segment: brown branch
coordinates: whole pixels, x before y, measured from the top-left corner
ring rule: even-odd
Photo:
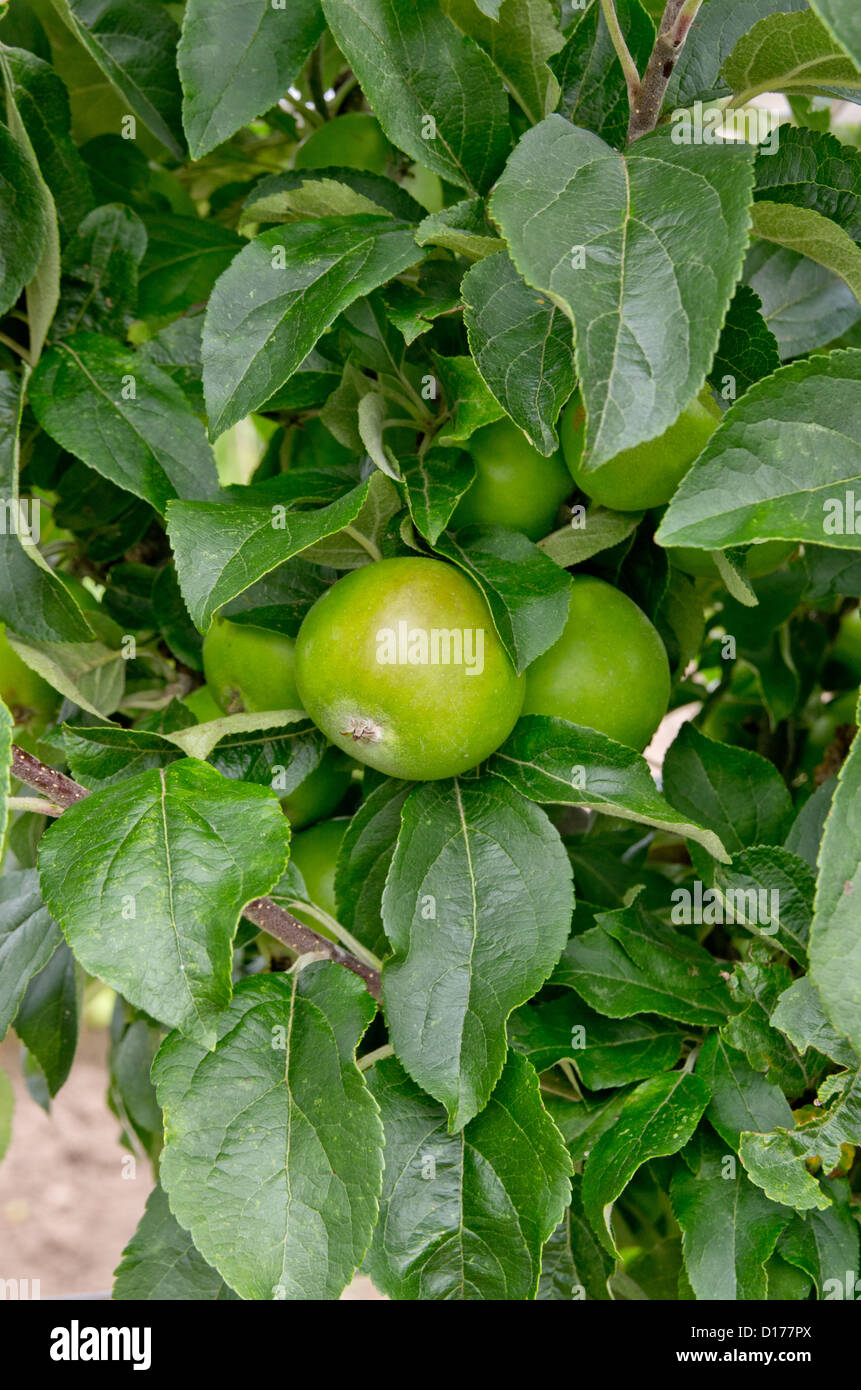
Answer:
[[[300,955],[314,952],[348,968],[362,979],[370,993],[379,1000],[381,996],[380,974],[336,943],[310,929],[267,896],[253,901],[244,908],[242,915]],[[12,775],[18,780],[47,795],[55,805],[67,809],[90,795],[88,790],[64,774],[46,765],[18,746],[12,745]]]
[[[628,139],[629,144],[657,126],[667,88],[691,26],[700,7],[701,0],[668,0],[659,28],[654,47],[638,90],[632,95]]]
[[[12,775],[32,788],[43,793],[56,805],[65,809],[80,801],[89,794],[86,789],[62,773],[42,763],[28,752],[13,744],[12,749]]]

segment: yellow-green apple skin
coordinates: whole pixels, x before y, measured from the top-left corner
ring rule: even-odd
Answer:
[[[770,573],[787,560],[797,548],[797,543],[778,540],[770,540],[755,544],[747,551],[745,559],[745,570],[749,578],[758,578]],[[709,551],[693,547],[667,547],[667,558],[676,568],[691,576],[715,579],[721,579],[719,570]]]
[[[221,711],[228,714],[246,712],[250,713],[301,708],[294,675],[295,643],[288,636],[251,625],[216,617],[203,641],[203,661],[206,681]]]
[[[57,576],[61,581],[83,611],[99,611],[101,606],[100,602],[89,588],[80,580],[73,576],[58,572]]]
[[[209,686],[205,684],[184,697],[181,702],[194,714],[200,724],[223,718],[225,712],[219,707]]]
[[[412,163],[402,180],[401,186],[422,206],[430,213],[440,212],[444,205],[444,193],[442,182],[437,174],[418,163]]]
[[[682,412],[678,418],[661,436],[623,451],[594,471],[586,471],[580,467],[585,443],[585,413],[578,390],[569,401],[560,417],[559,433],[565,460],[577,487],[595,502],[618,511],[644,510],[668,502],[694,461],[702,451],[722,418],[722,412],[708,391],[704,390]]]
[[[331,815],[339,805],[352,781],[352,762],[340,749],[329,748],[316,768],[311,772],[288,794],[281,798],[281,804],[295,831],[304,827]]]
[[[619,742],[641,751],[652,737],[667,708],[670,691],[670,671],[665,647],[658,633],[641,609],[625,594],[596,577],[584,576],[574,578],[568,619],[562,634],[555,644],[527,668],[523,713],[553,716],[600,731]]]
[[[318,822],[293,836],[291,844],[291,859],[301,874],[311,902],[337,920],[337,907],[335,895],[335,873],[338,855],[349,820],[344,818]],[[332,939],[337,938],[310,913],[299,907],[290,907],[291,913],[313,930]]]
[[[572,480],[559,451],[546,458],[540,454],[515,424],[508,420],[501,420],[480,428],[469,440],[467,448],[475,464],[476,474],[472,483],[457,505],[451,520],[454,529],[472,525],[496,525],[521,531],[536,542],[551,531],[560,505],[572,492]]]
[[[829,654],[829,666],[833,663],[836,670],[842,677],[841,683],[846,685],[847,681],[857,684],[861,679],[861,609],[855,608],[842,617],[836,639]]]
[[[15,725],[29,726],[34,733],[42,733],[54,717],[62,697],[41,677],[34,671],[30,669],[12,648],[5,634],[5,626],[0,623],[0,697],[12,716]]]
[[[377,173],[383,172],[393,151],[377,120],[370,113],[354,112],[339,117],[314,130],[296,149],[293,164],[295,169],[310,168],[345,167]]]
[[[432,780],[453,776],[475,766],[505,741],[521,710],[525,679],[516,673],[498,637],[482,593],[459,569],[434,558],[388,558],[348,573],[331,587],[307,613],[296,642],[296,678],[302,706],[331,742],[361,762],[399,779]]]

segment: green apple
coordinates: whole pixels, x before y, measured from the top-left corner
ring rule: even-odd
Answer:
[[[640,511],[668,502],[694,461],[702,451],[722,418],[722,412],[707,388],[685,408],[673,424],[659,437],[623,451],[594,471],[584,471],[581,466],[585,440],[585,414],[579,390],[571,398],[562,413],[559,429],[564,456],[573,479],[582,492],[598,503],[618,511]]]

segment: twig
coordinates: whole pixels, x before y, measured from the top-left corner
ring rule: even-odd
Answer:
[[[12,776],[36,790],[45,794],[52,803],[61,808],[65,809],[77,803],[89,794],[86,789],[62,773],[44,764],[28,752],[13,744],[12,749]]]
[[[311,97],[315,107],[320,116],[326,121],[331,118],[325,96],[323,77],[322,46],[319,42],[313,52],[309,66],[309,85]]]
[[[394,1050],[391,1044],[384,1044],[375,1050],[366,1054],[359,1059],[357,1064],[360,1071],[367,1070],[378,1062],[394,1055]]]
[[[316,953],[349,969],[363,980],[370,993],[378,1000],[381,996],[380,973],[338,945],[310,929],[267,896],[251,901],[243,910],[243,916],[299,954]],[[67,809],[89,796],[88,790],[64,774],[42,763],[17,745],[12,745],[12,774],[16,779],[45,794],[56,807]]]
[[[57,817],[62,814],[62,809],[46,799],[34,797],[7,797],[7,808],[11,810],[41,814]]]
[[[612,42],[620,62],[627,84],[630,103],[633,108],[635,98],[639,92],[641,83],[638,69],[628,47],[621,29],[613,0],[601,0],[602,10]]]
[[[4,333],[0,333],[0,342],[12,350],[22,358],[25,364],[30,365],[29,351],[15,340]]]
[[[657,127],[667,87],[690,29],[703,0],[668,0],[659,28],[657,37],[643,77],[632,92],[630,79],[628,85],[631,109],[628,133],[628,144]],[[612,6],[612,0],[605,0],[605,4]]]

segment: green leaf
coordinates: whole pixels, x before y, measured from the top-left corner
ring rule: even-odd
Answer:
[[[819,1089],[818,1102],[822,1108],[816,1118],[801,1124],[792,1130],[782,1128],[770,1134],[747,1132],[741,1135],[740,1156],[749,1176],[773,1200],[801,1211],[824,1210],[831,1204],[827,1190],[807,1171],[806,1162],[814,1158],[820,1160],[822,1171],[826,1174],[839,1163],[843,1143],[855,1146],[861,1143],[861,1072],[855,1070],[829,1076]]]
[[[734,0],[729,5],[708,3],[703,5],[696,16],[696,21],[681,52],[669,84],[665,101],[666,108],[691,106],[697,98],[705,101],[717,96],[727,96],[731,90],[721,75],[722,65],[732,52],[736,44],[753,26],[757,20],[774,14],[807,9],[807,0]]]
[[[845,1180],[835,1179],[828,1182],[827,1189],[833,1204],[823,1211],[814,1210],[794,1217],[780,1241],[780,1255],[805,1273],[815,1282],[820,1298],[834,1297],[836,1288],[840,1290],[838,1297],[852,1298],[857,1296],[857,1282],[859,1271],[859,1228],[853,1214],[849,1184]]]
[[[725,923],[746,925],[756,935],[785,951],[805,969],[807,964],[807,946],[813,910],[815,877],[806,864],[791,852],[766,843],[735,854],[731,864],[716,870],[715,888],[723,907],[722,916]]]
[[[772,154],[761,149],[755,168],[755,199],[788,204],[815,210],[833,221],[855,241],[861,239],[861,153],[825,132],[783,125],[779,129],[779,146]]]
[[[711,385],[721,394],[728,382],[732,387],[732,399],[742,396],[754,383],[771,374],[780,367],[780,358],[777,341],[763,318],[761,300],[750,286],[740,284],[731,302],[708,378]]]
[[[468,528],[456,537],[446,535],[438,538],[435,548],[465,572],[480,588],[488,604],[500,639],[516,669],[520,672],[557,640],[565,625],[570,599],[570,576],[547,557],[520,532],[495,528]]]
[[[210,767],[188,760],[164,769],[149,771],[96,793],[66,811],[46,832],[40,845],[39,864],[43,895],[81,965],[159,1021],[187,1032],[205,1047],[214,1047],[220,1010],[228,1004],[231,991],[232,941],[242,907],[274,886],[286,864],[289,826],[272,791],[228,782]]]
[[[575,21],[564,48],[555,58],[551,65],[560,83],[561,95],[559,110],[575,125],[591,130],[611,145],[621,147],[626,141],[630,110],[626,81],[607,27],[600,0],[593,0],[575,12]],[[644,72],[654,44],[656,27],[638,0],[616,0],[616,13],[629,50],[639,71]]]
[[[857,297],[861,296],[861,250],[847,233],[833,221],[814,210],[783,203],[760,200],[755,203],[752,212],[754,234],[760,238],[800,253],[841,277]]]
[[[475,475],[475,465],[470,455],[464,450],[445,448],[431,448],[427,452],[404,459],[401,463],[401,472],[407,491],[407,497],[411,518],[417,530],[431,545],[435,545],[450,520],[457,503],[473,482]]]
[[[811,8],[819,15],[827,29],[856,64],[861,68],[861,18],[852,0],[811,0]]]
[[[176,47],[180,31],[164,6],[151,4],[148,0],[51,0],[55,9],[129,108],[174,156],[182,158],[179,80],[176,69]]]
[[[291,377],[321,335],[346,307],[422,258],[411,229],[386,217],[355,216],[298,222],[274,228],[256,238],[237,255],[215,285],[207,312],[203,338],[204,385],[210,420],[210,432],[214,438],[266,402]]]
[[[503,417],[505,412],[489,391],[471,355],[444,357],[434,353],[433,358],[442,386],[449,415],[454,418],[434,437],[437,445],[463,444],[480,428]]]
[[[379,1105],[385,1134],[385,1172],[381,1211],[366,1267],[377,1288],[396,1300],[527,1300],[535,1298],[539,1277],[542,1247],[562,1218],[569,1200],[570,1161],[560,1134],[542,1106],[537,1077],[527,1061],[512,1052],[485,1108],[457,1136],[447,1132],[445,1110],[417,1087],[394,1057],[377,1063],[368,1076],[368,1084]]]
[[[803,976],[782,993],[771,1016],[771,1022],[774,1028],[781,1030],[802,1054],[810,1048],[845,1066],[854,1068],[859,1065],[859,1055],[845,1037],[841,1036],[827,1018],[818,989],[809,976]]]
[[[616,1019],[650,1013],[697,1026],[724,1024],[734,1005],[718,961],[694,941],[647,916],[636,906],[598,914],[597,926],[571,938],[550,982],[573,989],[596,1011]]]
[[[846,334],[861,317],[861,306],[843,281],[809,259],[772,243],[757,241],[750,250],[746,264],[746,276],[751,286],[761,298],[765,322],[777,339],[781,360],[797,357]]]
[[[764,1268],[790,1218],[787,1209],[770,1201],[750,1181],[734,1154],[724,1154],[719,1144],[704,1133],[696,1166],[692,1171],[680,1166],[671,1178],[670,1193],[673,1212],[682,1230],[685,1269],[697,1300],[766,1300],[767,1280]]]
[[[570,992],[561,998],[545,1003],[526,1005],[514,1012],[509,1021],[509,1036],[512,1047],[527,1056],[539,1073],[564,1060],[572,1061],[584,1083],[591,1090],[609,1089],[643,1079],[673,1067],[679,1059],[684,1035],[681,1030],[659,1019],[611,1020],[595,1012]]]
[[[858,929],[859,912],[858,903],[861,896],[861,740],[856,736],[848,757],[841,768],[819,855],[819,873],[810,943],[811,977],[819,991],[826,1014],[839,1033],[849,1039],[856,1051],[861,1053],[861,984],[858,967],[861,950]]]
[[[192,158],[197,160],[278,102],[297,77],[305,61],[326,26],[318,0],[291,0],[289,7],[275,6],[268,0],[188,0],[177,57],[183,92],[183,122]]]
[[[402,809],[411,785],[387,778],[367,796],[347,827],[339,852],[335,873],[335,891],[339,921],[366,946],[380,956],[386,953],[388,942],[382,927],[382,901],[386,880],[400,830]]]
[[[145,1211],[134,1234],[124,1250],[121,1262],[116,1271],[111,1297],[113,1301],[219,1301],[232,1300],[238,1297],[223,1281],[217,1271],[209,1266],[170,1211],[167,1197],[162,1187],[156,1186],[148,1197]]]
[[[817,96],[838,89],[850,92],[861,89],[861,73],[842,48],[832,40],[827,30],[813,11],[804,11],[799,13],[770,15],[760,20],[741,37],[722,66],[721,74],[737,97],[734,104],[743,105],[764,92],[790,92]]]
[[[190,756],[206,757],[222,775],[231,779],[271,787],[282,796],[289,794],[320,764],[327,747],[326,739],[307,718],[299,718],[294,714],[282,723],[274,721],[270,714],[268,723],[263,723],[263,716],[257,716],[256,729],[244,716],[242,729],[231,729],[235,716],[224,721],[212,721],[225,726],[225,731],[219,734],[213,727],[212,747],[194,743],[195,729],[191,728],[176,733],[173,737]]]
[[[169,507],[169,532],[182,594],[194,624],[205,633],[216,611],[287,560],[328,537],[335,536],[358,518],[369,491],[367,483],[354,488],[329,506],[310,511],[287,511],[279,515],[277,494],[272,493],[272,507],[237,496],[237,500],[208,503],[179,502]]]
[[[14,1019],[29,982],[46,965],[61,943],[62,935],[43,904],[36,870],[6,870],[0,880],[0,1040],[4,1036]]]
[[[675,145],[666,129],[642,137],[624,157],[591,133],[555,114],[523,135],[491,197],[491,213],[501,227],[516,266],[528,283],[547,293],[574,322],[576,363],[587,412],[586,468],[597,468],[620,452],[663,433],[702,387],[740,271],[748,240],[753,151],[741,143],[712,147]],[[700,228],[710,227],[708,264],[699,253]]]
[[[62,81],[43,59],[21,48],[7,48],[4,55],[6,72],[10,78],[13,98],[43,177],[54,199],[62,240],[68,239],[81,219],[92,209],[94,198],[87,169],[70,137],[71,117],[68,94]]]
[[[128,729],[115,726],[80,727],[64,725],[63,734],[70,770],[73,777],[89,790],[99,790],[122,782],[143,772],[162,767],[184,756],[182,751],[163,735],[140,729]]]
[[[20,525],[13,530],[5,527],[0,539],[0,619],[22,637],[40,641],[83,641],[92,635],[67,589],[43,560],[30,535]],[[23,403],[23,380],[7,372],[0,372],[0,490],[9,503],[19,502],[18,474],[20,446],[20,420]],[[19,511],[19,519],[27,521],[27,513]]]
[[[425,210],[402,187],[383,175],[349,167],[329,166],[324,168],[290,170],[264,178],[255,184],[244,203],[239,227],[251,224],[289,222],[303,219],[362,214],[387,215],[402,222],[417,222],[424,218]]]
[[[302,557],[312,565],[324,565],[339,570],[347,570],[361,567],[376,558],[394,516],[403,511],[403,501],[398,489],[389,478],[377,470],[362,486],[366,491],[357,516],[341,529],[312,543]],[[310,603],[304,603],[301,616],[310,607]],[[319,588],[314,597],[319,596]]]
[[[275,787],[274,768],[282,768],[277,789],[289,793],[318,765],[326,746],[323,737],[299,711],[269,711],[262,713],[226,716],[200,724],[192,721],[165,734],[144,728],[64,726],[63,733],[71,769],[84,786],[96,790],[126,780],[132,768],[136,773],[165,766],[183,755],[209,761],[227,778]]]
[[[213,455],[199,420],[195,417],[181,391],[166,374],[120,344],[95,334],[80,333],[48,350],[31,380],[30,403],[41,426],[65,449],[82,459],[90,468],[162,511],[172,497],[204,498],[212,495],[218,487]]]
[[[528,287],[505,251],[478,261],[464,277],[462,288],[470,347],[477,367],[490,392],[541,453],[548,457],[558,446],[555,422],[575,383],[571,323],[556,304]]]
[[[792,804],[788,789],[776,768],[758,754],[709,739],[687,722],[682,727],[666,756],[663,768],[663,786],[667,798],[678,810],[714,831],[731,853],[755,845],[781,844],[792,816]]]
[[[0,63],[6,91],[6,112],[9,136],[28,167],[28,174],[20,185],[21,170],[15,171],[16,158],[12,157],[9,171],[13,182],[11,201],[11,229],[26,240],[32,240],[39,253],[25,288],[29,334],[29,363],[34,366],[38,361],[56,308],[59,292],[60,254],[57,214],[53,198],[40,168],[36,154],[15,100],[15,84],[6,59],[5,50],[0,49]],[[16,223],[15,219],[23,212],[29,197],[30,177],[34,175],[40,207],[34,207],[32,221]],[[9,287],[5,282],[9,273],[4,264],[5,257],[0,256],[0,314],[6,311],[4,300]],[[6,177],[2,168],[10,159],[3,151],[4,138],[0,135],[0,192]],[[16,264],[25,263],[13,251],[9,257],[13,276]]]
[[[162,1029],[147,1019],[133,1014],[131,1021],[125,1025],[120,1034],[116,1015],[112,1022],[110,1047],[108,1056],[109,1070],[108,1102],[123,1126],[123,1141],[135,1149],[139,1143],[155,1164],[163,1146],[163,1115],[157,1101],[150,1074],[153,1061],[163,1038]]]
[[[593,730],[575,726],[561,719],[530,715],[521,718],[506,743],[493,755],[488,769],[511,783],[521,793],[540,803],[578,805],[642,823],[697,841],[715,858],[725,861],[728,857],[716,832],[703,826],[699,814],[690,819],[674,809],[656,789],[647,761],[639,753]]]
[[[489,56],[505,81],[511,95],[532,123],[538,122],[555,110],[559,97],[559,85],[547,61],[563,47],[564,40],[557,27],[555,14],[550,0],[503,0],[493,18],[480,14],[473,0],[442,0],[442,8],[461,31],[475,41]]]
[[[644,1081],[626,1098],[615,1124],[597,1140],[586,1161],[583,1177],[583,1204],[586,1215],[608,1252],[615,1253],[611,1222],[613,1204],[642,1165],[650,1159],[677,1153],[690,1138],[708,1102],[708,1088],[699,1077],[684,1073],[673,1072]]]
[[[10,1143],[12,1132],[12,1118],[14,1110],[15,1099],[12,1084],[6,1072],[0,1069],[0,1160],[4,1157]]]
[[[336,42],[345,55],[388,138],[411,157],[457,186],[484,194],[499,173],[511,144],[505,90],[491,61],[479,47],[456,29],[435,0],[363,0],[360,7],[351,0],[323,0],[323,9]]]
[[[126,664],[121,651],[110,648],[100,641],[69,642],[24,640],[8,630],[6,636],[10,645],[22,660],[58,691],[82,709],[105,720],[118,708],[125,689]]]
[[[483,257],[504,249],[503,244],[488,223],[484,201],[475,197],[454,204],[424,218],[416,230],[415,239],[420,246],[432,245],[442,247],[470,260],[479,260]]]
[[[496,779],[422,784],[409,794],[402,812],[402,826],[383,897],[383,923],[394,953],[384,964],[383,988],[391,1039],[399,1059],[422,1088],[447,1107],[452,1131],[459,1130],[483,1108],[501,1073],[506,1053],[505,1025],[510,1012],[535,994],[560,956],[569,931],[573,901],[570,866],[559,836],[544,814]]]
[[[840,525],[845,491],[861,483],[861,447],[856,444],[861,426],[861,351],[849,350],[816,356],[784,367],[754,387],[730,409],[672,500],[656,536],[660,545],[690,544],[710,550],[759,539],[805,540],[858,550],[858,537]],[[719,472],[719,492],[713,490]]]
[[[460,311],[462,267],[451,261],[430,259],[420,266],[414,285],[398,280],[390,283],[382,293],[388,312],[389,321],[401,332],[407,346],[429,331],[435,320],[444,315],[452,315]]]
[[[112,334],[122,341],[126,336],[138,300],[138,269],[146,248],[147,238],[143,222],[130,208],[119,204],[109,204],[97,208],[81,221],[74,236],[67,244],[62,261],[61,297],[54,323],[54,336],[59,337],[82,330]]]
[[[792,978],[789,966],[772,958],[756,959],[764,952],[752,952],[752,960],[736,963],[730,985],[739,1010],[722,1029],[722,1036],[729,1046],[743,1053],[754,1070],[764,1075],[768,1081],[775,1082],[788,1097],[801,1096],[809,1086],[811,1076],[819,1074],[822,1059],[816,1054],[811,1055],[805,1066],[787,1038],[772,1025],[770,1019],[781,993],[786,990]]]
[[[563,1301],[588,1299],[609,1300],[608,1279],[616,1264],[596,1238],[582,1208],[582,1177],[575,1173],[572,1179],[572,1201],[562,1221],[546,1244],[542,1253],[542,1268],[537,1297],[539,1301]]]
[[[779,1126],[793,1126],[793,1114],[780,1088],[767,1080],[750,1066],[744,1055],[727,1044],[720,1031],[715,1031],[706,1038],[697,1061],[696,1075],[705,1081],[711,1094],[707,1113],[709,1121],[724,1141],[733,1151],[738,1148],[741,1132],[748,1131],[767,1133]]]
[[[400,470],[391,449],[384,441],[384,427],[390,410],[385,397],[379,392],[370,391],[363,395],[359,402],[357,417],[357,425],[360,439],[365,451],[382,473],[396,481],[400,481]]]
[[[622,513],[593,504],[583,512],[575,511],[571,524],[552,533],[538,542],[538,547],[556,563],[566,568],[583,563],[594,555],[619,545],[634,532],[642,519],[642,513]]]
[[[159,319],[168,314],[178,313],[207,300],[218,278],[223,274],[246,243],[232,231],[218,223],[192,217],[161,213],[146,217],[147,247],[140,271],[138,305],[141,316]]]
[[[10,784],[10,773],[12,762],[12,751],[13,717],[1,698],[0,700],[0,835],[5,836],[8,823],[8,807],[7,803]],[[2,1029],[0,1029],[0,1037],[2,1037]]]
[[[232,1001],[218,1018],[215,1051],[208,1054],[193,1041],[174,1033],[164,1042],[152,1069],[159,1099],[164,1109],[166,1142],[161,1164],[161,1180],[178,1221],[189,1231],[199,1252],[243,1299],[336,1300],[364,1257],[377,1216],[382,1176],[382,1129],[375,1104],[355,1064],[355,1048],[375,1013],[375,1004],[357,976],[339,966],[319,961],[292,975],[275,974],[239,981]]]
[[[38,169],[29,151],[4,124],[0,122],[0,251],[0,316],[4,315],[14,306],[22,291],[36,273],[49,234],[50,211]]]
[[[15,1031],[43,1072],[50,1097],[56,1095],[69,1075],[77,1046],[83,981],[79,976],[73,955],[64,941],[59,945],[45,965],[30,980],[14,1021]]]

